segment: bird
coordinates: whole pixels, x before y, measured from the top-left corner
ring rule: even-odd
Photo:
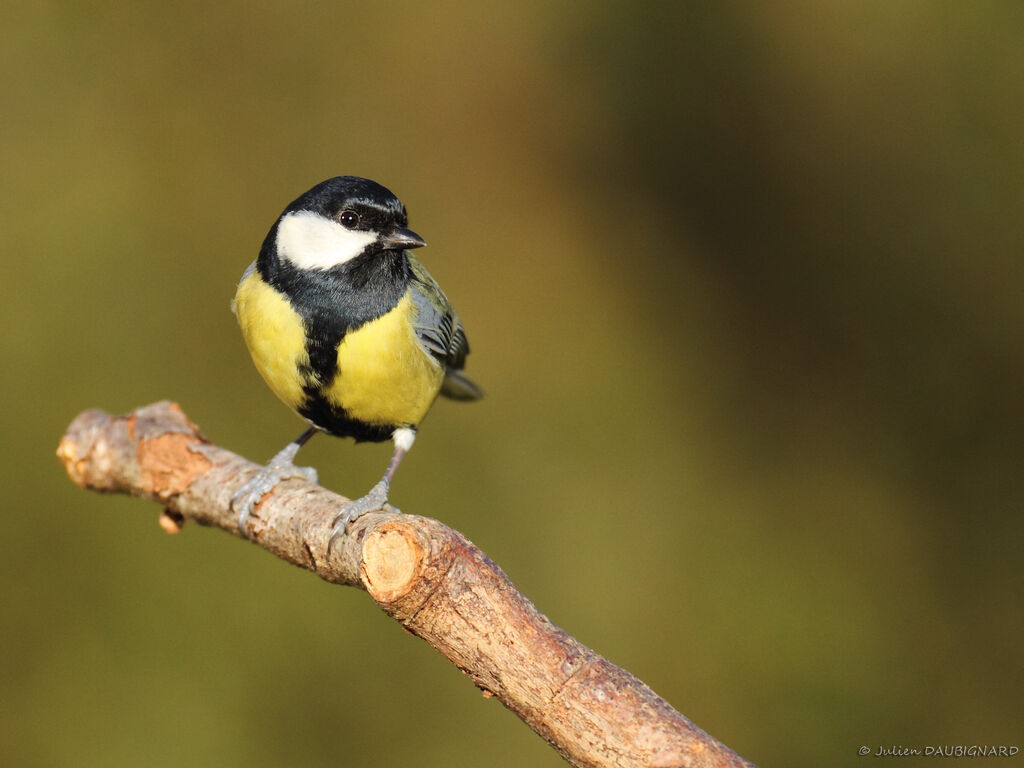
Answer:
[[[258,502],[285,478],[300,477],[317,483],[316,469],[293,464],[298,450],[317,432],[362,442],[393,442],[393,452],[384,476],[367,494],[346,504],[332,523],[331,543],[360,515],[385,507],[395,472],[416,438],[417,430],[438,395],[461,402],[482,398],[481,388],[463,372],[470,345],[461,322],[441,288],[411,251],[427,244],[409,225],[406,207],[387,187],[358,176],[337,176],[317,184],[287,206],[269,230],[256,260],[242,274],[232,305],[253,363],[273,393],[309,426],[231,497],[240,532],[247,537],[249,520]]]

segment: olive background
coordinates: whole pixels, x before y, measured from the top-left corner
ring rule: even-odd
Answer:
[[[90,406],[116,413],[171,398],[218,444],[263,462],[303,428],[254,372],[228,307],[236,282],[281,209],[305,189],[334,174],[367,175],[397,192],[429,246],[418,253],[460,311],[472,346],[468,369],[488,393],[480,404],[437,403],[393,486],[396,506],[444,520],[479,544],[554,622],[640,678],[704,729],[759,765],[863,765],[857,747],[1020,743],[1024,673],[1021,549],[1024,499],[1024,6],[1015,2],[684,3],[630,2],[142,2],[13,0],[0,9],[0,186],[4,505],[0,760],[7,766],[561,765],[558,755],[433,651],[395,626],[360,591],[330,586],[240,540],[190,525],[173,538],[159,530],[155,504],[82,492],[69,482],[53,453],[68,422]],[[362,494],[383,472],[390,449],[319,437],[299,454],[330,489]]]

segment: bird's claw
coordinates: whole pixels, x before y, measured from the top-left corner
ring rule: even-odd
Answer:
[[[289,462],[272,460],[269,464],[238,489],[232,497],[231,507],[238,512],[238,527],[243,536],[247,535],[247,527],[248,521],[259,502],[283,480],[291,478],[299,478],[314,483],[318,483],[318,476],[315,468],[297,466]]]
[[[360,498],[350,501],[344,505],[341,512],[333,521],[328,547],[328,553],[337,539],[345,535],[348,525],[365,514],[383,509],[388,500],[388,484],[383,480],[375,485],[367,494]]]

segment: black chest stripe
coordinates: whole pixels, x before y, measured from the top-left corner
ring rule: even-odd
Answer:
[[[354,437],[358,440],[382,441],[389,438],[393,428],[366,425],[352,419],[327,402],[323,394],[337,376],[337,349],[346,334],[385,314],[396,306],[407,291],[411,276],[404,252],[384,251],[362,256],[330,270],[314,271],[301,270],[271,254],[262,253],[257,265],[264,280],[282,292],[305,323],[308,369],[300,371],[305,382],[306,403],[299,410],[302,415],[318,426],[335,435]]]
[[[309,396],[305,404],[298,410],[300,415],[333,436],[354,438],[358,442],[382,442],[391,439],[394,430],[402,425],[378,425],[370,424],[351,418],[345,412],[333,407],[319,392],[307,393]]]
[[[366,256],[362,256],[330,270],[318,271],[299,270],[286,262],[276,261],[266,269],[260,264],[261,273],[266,281],[283,293],[296,311],[304,319],[311,372],[322,386],[329,386],[335,375],[337,348],[345,334],[385,314],[396,306],[406,292],[409,282],[409,272],[403,252],[386,251]]]

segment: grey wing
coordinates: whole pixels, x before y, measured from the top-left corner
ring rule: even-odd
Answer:
[[[417,313],[412,323],[418,340],[426,352],[445,368],[463,368],[468,350],[468,343],[460,322],[444,295],[432,280],[428,284],[421,280],[414,280],[410,294]]]
[[[414,276],[410,288],[410,295],[416,309],[413,325],[418,340],[426,352],[445,369],[446,375],[441,394],[454,399],[465,400],[477,399],[483,395],[478,386],[462,373],[469,350],[467,337],[459,319],[444,293],[422,265],[411,258]]]

